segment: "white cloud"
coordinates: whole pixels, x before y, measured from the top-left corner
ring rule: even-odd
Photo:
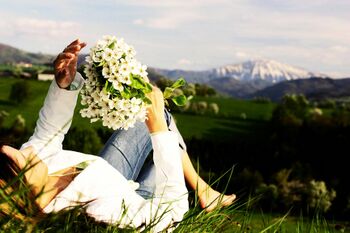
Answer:
[[[74,22],[65,21],[41,20],[43,19],[30,18],[20,18],[13,21],[15,22],[10,23],[8,23],[13,25],[13,33],[18,34],[26,34],[44,36],[60,36],[69,35],[73,32],[76,31],[79,26],[80,25]]]
[[[193,23],[194,22],[199,21],[203,18],[200,15],[195,12],[171,12],[173,13],[163,14],[157,17],[152,18],[143,20],[145,26],[152,28],[159,29],[173,29],[178,28],[187,24]]]
[[[216,5],[221,4],[230,3],[233,1],[227,0],[130,0],[122,2],[125,4],[138,6],[155,7],[194,7],[205,6]]]
[[[143,19],[135,19],[133,22],[133,24],[138,25],[143,25],[145,23]]]
[[[74,22],[68,21],[58,21],[42,19],[34,18],[3,18],[0,24],[0,35],[3,36],[28,37],[26,38],[35,37],[41,37],[43,36],[47,38],[60,37],[64,37],[69,36],[75,33],[80,28],[80,24]]]
[[[350,51],[349,47],[336,45],[329,48],[329,49],[337,53],[348,53]]]
[[[238,52],[235,53],[235,55],[237,58],[241,58],[245,59],[249,56],[248,55],[247,53],[238,51]]]
[[[190,59],[183,58],[179,60],[178,60],[177,64],[181,66],[185,66],[192,65],[192,61],[188,60]]]

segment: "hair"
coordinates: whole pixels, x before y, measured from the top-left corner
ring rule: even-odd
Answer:
[[[35,198],[30,187],[27,183],[24,174],[27,169],[20,169],[8,156],[1,152],[0,153],[0,218],[6,218],[10,219],[14,218],[21,219],[21,220],[34,217],[41,212],[40,207],[35,203]],[[1,144],[0,148],[2,148]]]

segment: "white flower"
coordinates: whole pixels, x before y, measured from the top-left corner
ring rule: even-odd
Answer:
[[[89,64],[90,64],[94,61],[91,59],[91,56],[87,56],[86,58],[85,56],[85,61]]]
[[[122,63],[120,67],[120,73],[122,76],[126,76],[130,75],[130,68],[127,63]]]
[[[107,64],[106,66],[104,66],[102,70],[102,75],[105,77],[103,78],[109,79],[107,78],[111,77],[112,73],[111,70]]]
[[[111,69],[112,70],[117,71],[118,65],[119,67],[119,62],[117,58],[116,60],[115,56],[113,59],[109,60],[107,64],[108,64],[108,65]]]
[[[124,90],[123,84],[122,83],[117,81],[113,81],[112,84],[114,88],[115,89],[121,92],[122,91]]]
[[[96,45],[95,48],[97,50],[102,50],[108,45],[106,40],[98,40]]]
[[[130,85],[132,83],[131,80],[130,75],[126,75],[124,76],[120,76],[119,82],[120,81],[122,83],[127,84],[125,85]]]
[[[109,61],[113,59],[114,57],[114,51],[112,49],[106,48],[103,52],[102,57],[104,60],[108,62]]]
[[[115,43],[117,40],[118,39],[114,36],[107,35],[103,36],[103,38],[107,45],[112,44],[110,43]]]
[[[102,61],[103,57],[103,53],[101,51],[97,51],[95,52],[94,52],[92,56],[92,60],[95,62],[99,62],[98,63]]]
[[[102,125],[114,129],[122,128],[126,129],[133,127],[136,121],[145,121],[147,114],[147,105],[140,99],[133,97],[139,90],[135,91],[131,81],[134,75],[140,76],[146,80],[148,80],[146,71],[147,67],[138,62],[135,58],[136,51],[133,47],[124,42],[122,38],[117,38],[113,36],[104,36],[102,40],[99,40],[96,44],[90,51],[90,56],[86,57],[87,64],[84,70],[87,77],[85,84],[85,88],[81,91],[81,104],[87,106],[79,112],[84,117],[90,118],[91,123],[101,119]],[[106,89],[106,82],[100,76],[108,80]],[[124,97],[130,95],[130,99]]]

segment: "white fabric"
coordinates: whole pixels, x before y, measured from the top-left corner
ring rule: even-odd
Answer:
[[[62,149],[62,141],[70,126],[79,91],[83,85],[83,79],[78,72],[74,81],[79,83],[77,91],[71,91],[60,89],[54,80],[51,85],[43,107],[40,112],[36,127],[33,136],[21,147],[33,146],[38,156],[48,165],[49,175],[65,168],[74,166],[85,161],[90,161],[89,165],[61,192],[45,207],[44,212],[58,211],[83,202],[87,203],[86,212],[97,220],[122,226],[141,227],[145,224],[157,223],[152,231],[159,232],[173,223],[182,220],[183,216],[188,209],[187,191],[183,175],[181,155],[176,134],[168,131],[155,134],[151,136],[154,153],[154,159],[156,170],[156,189],[154,198],[146,201],[134,191],[134,186],[114,168],[100,157]]]

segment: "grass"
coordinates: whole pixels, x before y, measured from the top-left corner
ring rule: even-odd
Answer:
[[[213,103],[217,103],[219,107],[220,111],[220,116],[224,116],[234,118],[242,118],[242,114],[245,114],[246,118],[247,119],[265,121],[269,120],[271,118],[273,109],[275,108],[276,104],[271,102],[263,103],[259,103],[255,101],[251,100],[246,100],[236,99],[225,97],[199,97],[199,96],[192,99],[196,102],[201,101],[205,101],[209,103],[207,104]]]
[[[315,216],[312,218],[289,216],[288,213],[279,215],[263,213],[252,209],[255,200],[249,200],[242,203],[238,202],[231,206],[208,213],[196,206],[190,209],[186,214],[182,222],[177,227],[174,232],[179,233],[183,233],[196,232],[200,233],[205,232],[230,233],[239,232],[254,233],[273,232],[288,233],[292,232],[327,233],[350,232],[349,223],[330,222],[319,216]],[[98,222],[86,215],[83,207],[76,207],[76,208],[46,215],[40,218],[26,218],[20,221],[13,218],[0,218],[0,231],[3,232],[139,232],[141,230],[131,229],[122,229],[114,225],[110,225]],[[140,232],[151,232],[148,229]]]
[[[279,215],[260,212],[252,207],[254,200],[239,201],[234,205],[211,213],[207,213],[194,204],[178,227],[174,232],[292,232],[350,232],[348,223],[342,223],[327,221],[320,216],[315,216],[310,219],[302,216],[297,217],[286,214]],[[271,103],[257,103],[253,101],[248,101],[225,98],[206,98],[202,97],[192,100],[197,101],[205,100],[209,103],[214,102],[220,106],[220,114],[216,116],[207,116],[183,114],[174,114],[179,128],[185,138],[210,138],[214,140],[230,140],[236,137],[248,137],[259,128],[263,129],[271,115],[275,105]],[[21,221],[11,218],[0,217],[0,232],[135,232],[135,230],[121,230],[114,226],[99,223],[85,215],[83,207],[48,215],[40,219],[26,219]],[[12,78],[0,78],[0,110],[5,110],[11,114],[6,120],[5,125],[11,125],[16,115],[21,114],[27,121],[28,128],[33,128],[38,116],[38,112],[42,105],[50,83],[32,80],[28,80],[30,88],[30,95],[25,104],[16,105],[8,100],[11,85],[20,80]],[[82,107],[78,105],[72,126],[85,127],[102,127],[99,123],[91,125],[87,119],[82,119],[77,112]],[[242,117],[243,112],[246,117]]]
[[[221,140],[230,140],[236,137],[243,137],[248,136],[253,131],[262,127],[271,116],[275,104],[271,103],[257,103],[253,101],[238,100],[230,98],[214,97],[197,97],[192,101],[200,101],[204,100],[209,103],[214,102],[218,104],[220,108],[220,115],[203,116],[205,115],[194,115],[179,113],[174,114],[176,120],[180,131],[186,140],[193,137],[200,138],[214,139]],[[50,82],[45,82],[33,80],[27,80],[30,90],[30,94],[27,100],[22,104],[15,104],[8,99],[12,84],[19,81],[19,79],[13,78],[8,78],[0,77],[0,110],[5,110],[11,114],[4,122],[5,126],[11,125],[16,115],[21,114],[27,122],[28,128],[33,128],[38,117],[38,112],[41,107],[50,84]],[[79,110],[83,107],[78,103],[72,125],[81,128],[98,128],[102,127],[101,122],[90,124],[89,120],[80,117]],[[244,112],[245,117],[241,117]]]
[[[49,82],[45,82],[33,80],[27,80],[29,87],[30,92],[28,99],[24,103],[20,104],[16,104],[8,99],[10,94],[12,84],[13,84],[21,80],[14,78],[5,78],[1,77],[0,80],[0,110],[6,110],[10,115],[5,121],[5,125],[10,125],[13,121],[14,117],[18,114],[20,114],[26,119],[28,126],[35,126],[35,123],[38,117],[39,110],[43,104],[44,99],[48,90],[50,84]]]

